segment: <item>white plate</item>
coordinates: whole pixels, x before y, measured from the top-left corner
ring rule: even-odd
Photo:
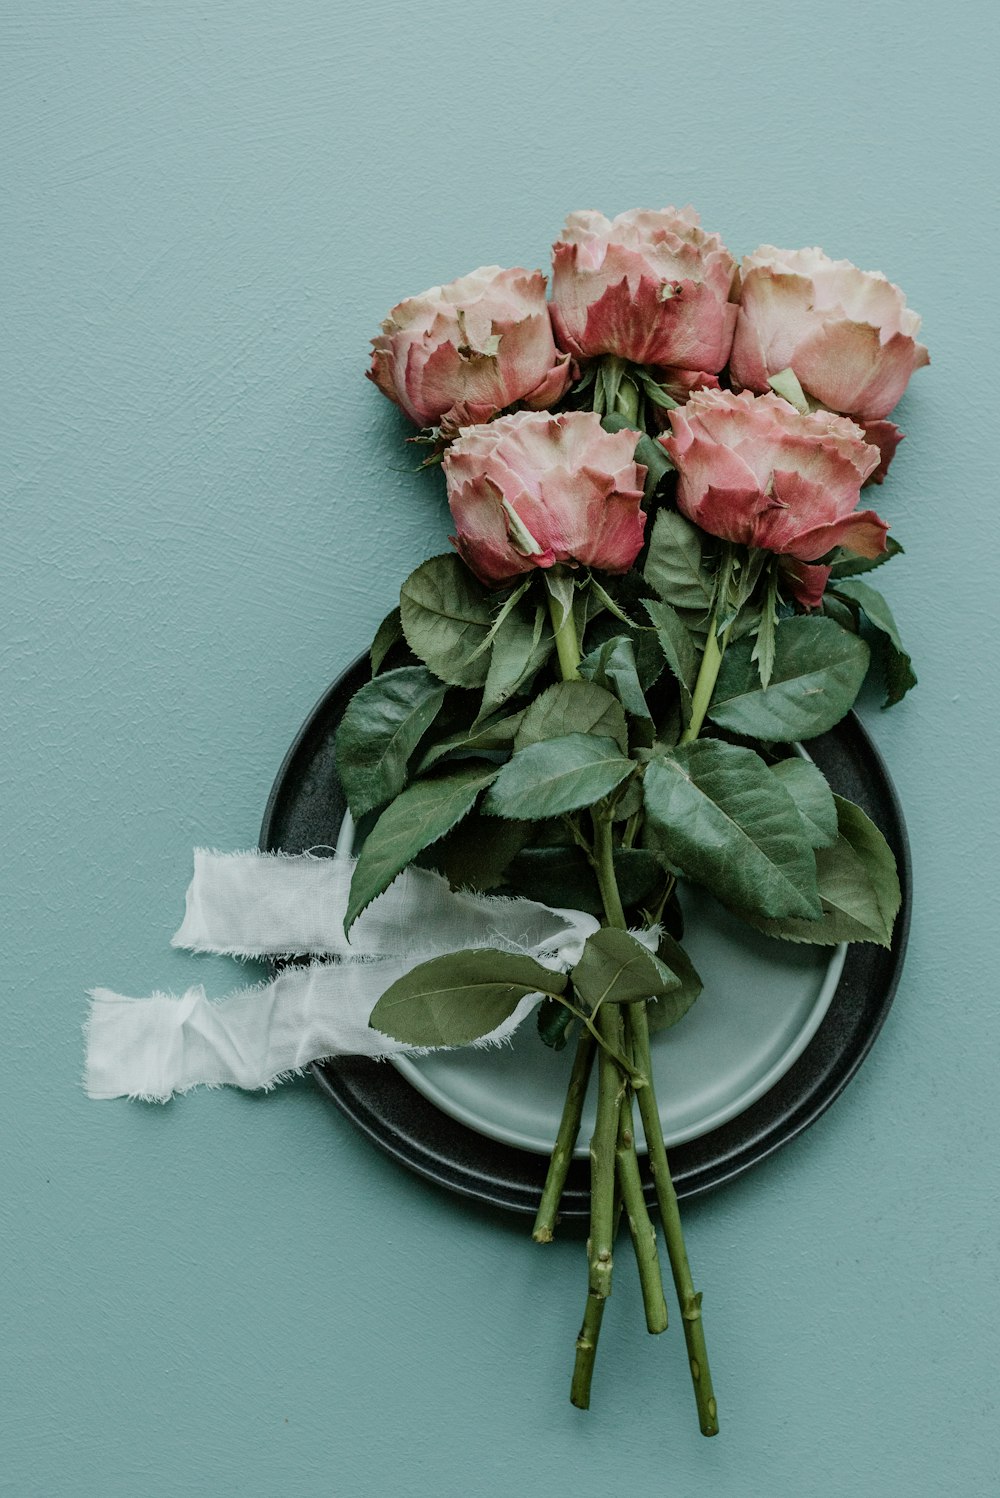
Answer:
[[[835,993],[845,958],[846,944],[833,949],[787,943],[764,937],[731,916],[704,891],[685,886],[681,895],[685,918],[684,944],[705,984],[699,1000],[676,1026],[653,1037],[653,1069],[666,1143],[672,1146],[701,1136],[736,1116],[770,1089],[787,1072],[815,1034]],[[553,1147],[572,1060],[572,1044],[559,1054],[541,1044],[530,1019],[524,1023],[509,1046],[484,1050],[467,1049],[394,1059],[393,1064],[433,1105],[479,1133],[515,1147],[548,1155]],[[577,1155],[586,1155],[593,1118],[593,1102],[585,1111]]]

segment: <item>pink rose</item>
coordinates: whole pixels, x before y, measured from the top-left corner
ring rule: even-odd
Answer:
[[[887,524],[872,511],[857,511],[861,486],[879,464],[879,450],[866,442],[862,429],[846,418],[824,410],[804,414],[776,395],[711,390],[694,392],[686,405],[668,413],[673,435],[659,439],[678,471],[677,504],[683,514],[707,531],[729,541],[787,556],[796,596],[811,607],[819,602],[829,569],[804,567],[840,544],[870,559],[884,552]]]
[[[541,271],[483,267],[447,285],[433,288],[394,307],[374,340],[369,378],[418,425],[451,428],[489,420],[498,412],[520,401],[535,409],[550,406],[563,395],[571,377],[570,359],[555,348]]]
[[[899,401],[914,370],[930,362],[927,349],[916,340],[921,318],[907,306],[902,291],[879,273],[861,271],[848,261],[833,261],[818,247],[789,252],[765,245],[743,260],[740,305],[731,359],[733,385],[761,392],[768,390],[768,378],[791,366],[808,397],[859,422],[883,455],[875,480],[880,482],[902,435],[896,426],[884,419]]]
[[[640,506],[646,469],[633,460],[637,431],[606,432],[595,412],[569,412],[554,417],[546,413],[517,412],[490,423],[463,429],[443,458],[449,503],[457,531],[453,542],[472,571],[487,585],[499,585],[535,568],[547,568],[557,563],[580,564],[611,572],[624,572],[631,566],[643,544],[644,518]]]
[[[611,354],[641,364],[673,368],[690,374],[719,372],[730,354],[737,308],[729,300],[737,265],[718,237],[702,230],[694,209],[632,210],[610,220],[593,210],[569,214],[561,237],[553,247],[553,285],[552,318],[560,345],[580,358]]]

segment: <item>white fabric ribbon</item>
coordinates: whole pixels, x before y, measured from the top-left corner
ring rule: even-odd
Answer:
[[[342,929],[354,861],[339,851],[335,858],[251,852],[225,854],[202,849],[195,851],[194,877],[187,893],[184,921],[172,941],[173,946],[243,957],[309,956],[317,961],[284,967],[271,982],[239,990],[220,1001],[211,1001],[199,985],[179,997],[159,993],[138,1000],[95,988],[87,1026],[86,1090],[92,1098],[130,1097],[159,1102],[199,1084],[267,1088],[318,1059],[341,1055],[385,1057],[417,1050],[371,1030],[368,1021],[375,1004],[387,987],[418,964],[438,955],[469,948],[494,947],[531,956],[553,970],[567,971],[579,960],[585,940],[600,925],[593,916],[520,898],[510,899],[456,892],[436,873],[409,866],[356,920],[348,942]],[[524,997],[508,1020],[474,1044],[489,1045],[506,1041],[539,1000],[538,994]],[[636,934],[655,951],[659,928]]]

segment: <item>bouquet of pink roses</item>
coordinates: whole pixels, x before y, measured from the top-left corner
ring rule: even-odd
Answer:
[[[505,948],[471,947],[418,964],[382,994],[371,1027],[410,1046],[462,1046],[493,1031],[533,994],[543,1044],[577,1049],[533,1235],[550,1242],[594,1067],[597,1119],[590,1142],[588,1282],[570,1398],[585,1409],[623,1213],[637,1260],[648,1331],[668,1326],[657,1235],[644,1192],[635,1139],[642,1123],[661,1233],[679,1304],[702,1433],[719,1428],[701,1309],[688,1264],[651,1070],[651,1033],[676,1024],[700,995],[701,982],[684,947],[678,882],[697,882],[751,927],[794,943],[889,942],[900,894],[892,855],[879,830],[791,746],[829,731],[851,708],[875,655],[892,704],[916,682],[887,603],[863,576],[901,550],[876,512],[860,506],[863,485],[882,482],[901,434],[887,418],[927,351],[916,339],[919,321],[891,282],[819,251],[759,248],[740,267],[690,210],[573,213],[554,248],[551,302],[541,273],[488,267],[395,306],[375,341],[370,377],[421,428],[444,472],[457,549],[415,569],[371,647],[372,678],[351,700],[336,737],[338,772],[363,838],[351,885],[346,928],[414,861],[441,871],[454,887],[525,896],[597,913],[601,921],[568,971]]]

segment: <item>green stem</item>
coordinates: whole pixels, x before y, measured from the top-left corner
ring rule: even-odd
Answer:
[[[591,1198],[589,1256],[589,1291],[602,1299],[610,1295],[613,1266],[613,1227],[615,1184],[615,1152],[623,1084],[618,1067],[602,1046],[598,1062],[597,1115],[590,1146],[591,1174]],[[616,1015],[598,1012],[595,1022],[602,1039],[613,1048],[615,1040],[614,1030]]]
[[[590,1406],[590,1392],[598,1342],[602,1325],[606,1298],[588,1291],[583,1321],[576,1342],[576,1353],[571,1384],[570,1401],[577,1408],[587,1410]]]
[[[713,615],[693,695],[691,719],[679,742],[683,745],[696,740],[701,730],[718,676],[729,634],[727,629],[723,635],[721,646],[717,632],[716,619]]]
[[[629,1224],[638,1267],[648,1330],[654,1334],[667,1329],[667,1315],[657,1253],[655,1233],[644,1200],[635,1142],[630,1088],[625,1088],[625,1095],[620,1104],[616,1156],[618,1179]],[[614,871],[612,825],[609,816],[594,813],[594,864],[608,925],[627,930],[627,924]],[[633,1077],[636,1069],[626,1040],[620,1009],[611,1022],[616,1027],[618,1047],[624,1049]]]
[[[572,1017],[580,1021],[599,1047],[617,1066],[621,1073],[628,1078],[634,1090],[638,1091],[645,1084],[645,1080],[619,1048],[608,1041],[596,1022],[597,1009],[591,1015],[578,1008],[562,994],[551,996],[568,1010]]]
[[[559,1203],[561,1199],[580,1128],[583,1105],[595,1057],[595,1039],[586,1029],[579,1038],[555,1145],[551,1157],[540,1204],[535,1221],[532,1236],[537,1243],[552,1242]]]
[[[594,867],[608,925],[623,930],[628,928],[618,888],[614,867],[612,825],[611,818],[596,809],[593,813],[594,837]]]
[[[563,680],[579,680],[580,650],[572,608],[563,611],[558,601],[551,592],[547,593],[547,601],[554,632],[555,641],[561,676]]]
[[[701,1294],[695,1291],[688,1260],[675,1189],[671,1179],[652,1077],[648,1019],[645,1004],[629,1005],[626,1019],[637,1065],[644,1072],[648,1085],[638,1093],[639,1108],[647,1144],[657,1202],[676,1291],[680,1305],[690,1369],[702,1434],[709,1437],[718,1433],[718,1418],[701,1312]]]
[[[732,548],[727,548],[717,578],[716,601],[693,694],[691,719],[678,742],[683,745],[698,739],[710,703],[731,631],[733,620],[720,634],[719,624],[722,611],[726,608],[733,569]]]
[[[583,1321],[576,1343],[576,1351],[570,1396],[571,1403],[576,1407],[585,1410],[590,1407],[590,1391],[598,1343],[607,1299],[588,1293]],[[614,1211],[613,1234],[616,1241],[622,1210],[622,1203],[619,1192],[616,1196]]]
[[[656,1235],[644,1198],[635,1141],[631,1096],[629,1091],[621,1103],[616,1156],[619,1186],[628,1221],[638,1269],[647,1327],[649,1334],[663,1333],[668,1327],[668,1316],[657,1250]]]

